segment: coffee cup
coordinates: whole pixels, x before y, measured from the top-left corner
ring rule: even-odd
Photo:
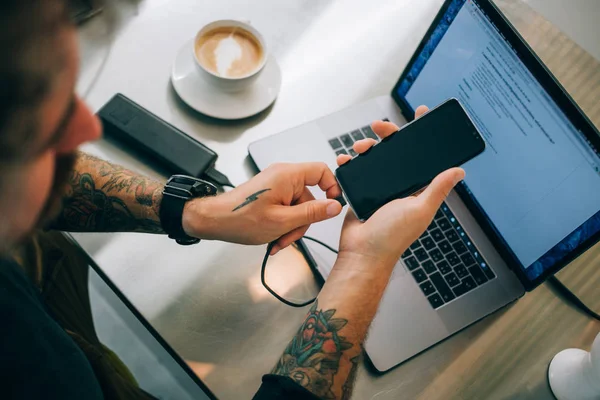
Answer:
[[[244,90],[254,83],[264,69],[267,59],[267,47],[263,36],[250,24],[242,21],[234,20],[217,20],[203,27],[196,35],[193,48],[193,57],[203,78],[212,85],[220,90],[227,92],[234,92]]]

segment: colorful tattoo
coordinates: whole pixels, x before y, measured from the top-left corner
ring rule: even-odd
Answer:
[[[287,376],[319,397],[326,399],[334,399],[335,395],[332,391],[334,377],[338,370],[342,353],[354,346],[343,337],[339,335],[339,331],[347,324],[348,320],[333,318],[335,309],[325,311],[317,309],[319,302],[315,301],[299,331],[289,344],[272,372],[279,375]]]
[[[272,189],[268,188],[259,191],[247,197],[245,201],[233,209],[232,212],[234,212],[255,201],[258,200],[258,196],[263,193]]]

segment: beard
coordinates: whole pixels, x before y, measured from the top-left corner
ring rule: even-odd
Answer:
[[[17,237],[9,224],[0,223],[0,237],[7,240],[0,240],[0,257],[6,253],[10,253],[26,243],[38,230],[50,227],[52,223],[58,215],[62,208],[62,203],[68,188],[67,183],[76,163],[77,157],[77,153],[56,156],[55,169],[52,186],[49,195],[35,224],[26,231]]]
[[[61,155],[56,157],[54,178],[50,193],[37,221],[36,226],[38,228],[43,228],[51,224],[59,214],[62,209],[62,203],[68,187],[67,186],[70,176],[74,168],[77,158],[77,153],[68,153],[70,154]]]

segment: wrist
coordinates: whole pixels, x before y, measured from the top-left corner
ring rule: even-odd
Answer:
[[[217,198],[215,195],[211,197],[195,198],[187,201],[184,207],[182,218],[182,226],[186,234],[192,237],[203,239],[212,239],[215,227],[214,218],[214,204]]]
[[[400,258],[395,252],[373,249],[360,249],[362,248],[349,249],[341,247],[338,255],[338,259],[358,265],[372,265],[384,268],[393,268]]]
[[[336,262],[319,295],[319,304],[326,304],[332,308],[345,308],[350,306],[355,314],[355,321],[354,328],[365,332],[373,317],[394,269],[395,263],[389,259],[376,258],[354,253],[340,253]],[[361,333],[357,331],[358,337],[365,337]]]
[[[387,271],[391,272],[398,260],[396,257],[391,256],[387,256],[383,254],[373,254],[365,252],[346,250],[341,250],[338,255],[336,265],[340,265],[340,269],[357,271],[358,273],[375,274]]]

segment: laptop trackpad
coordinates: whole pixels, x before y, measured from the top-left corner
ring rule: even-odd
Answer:
[[[448,335],[448,331],[440,318],[414,281],[411,275],[402,271],[396,271],[386,290],[377,314],[372,324],[365,346],[367,352],[377,370],[384,371],[413,356],[429,347]],[[396,269],[405,268],[402,264],[397,264]]]

